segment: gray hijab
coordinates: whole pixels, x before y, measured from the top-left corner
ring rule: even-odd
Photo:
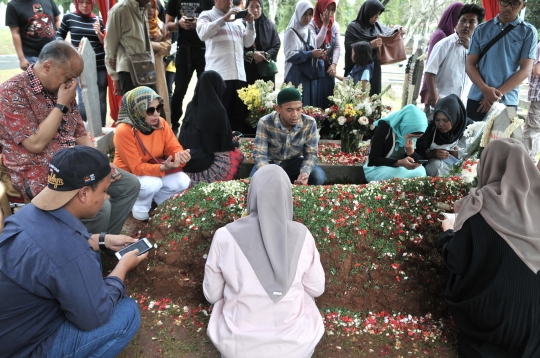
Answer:
[[[302,224],[292,221],[293,213],[292,191],[290,181],[284,170],[276,165],[267,165],[257,171],[251,181],[248,191],[248,215],[226,226],[248,260],[258,279],[270,298],[275,302],[280,301],[286,295],[292,284],[295,277],[301,250],[307,233],[307,228]]]
[[[477,213],[481,214],[486,221],[509,245],[527,266],[536,274],[540,269],[540,176],[540,172],[536,167],[521,142],[508,138],[502,138],[490,142],[483,151],[477,168],[478,178],[478,187],[471,190],[468,196],[456,202],[456,206],[459,210],[454,227],[456,231],[460,229],[465,221]]]

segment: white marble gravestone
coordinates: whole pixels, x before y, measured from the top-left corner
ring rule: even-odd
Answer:
[[[82,96],[86,112],[88,128],[91,136],[98,137],[102,135],[102,129],[100,108],[99,93],[97,82],[96,56],[89,40],[84,36],[79,47],[79,51],[84,61],[84,69],[79,78],[82,91]]]

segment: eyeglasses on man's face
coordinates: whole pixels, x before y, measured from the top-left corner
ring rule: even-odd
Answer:
[[[503,7],[508,7],[509,5],[514,9],[516,9],[520,7],[523,3],[524,2],[513,2],[501,0],[499,0],[499,4]]]

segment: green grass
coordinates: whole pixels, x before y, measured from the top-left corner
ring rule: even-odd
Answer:
[[[7,27],[3,29],[0,29],[0,55],[11,55],[16,54],[11,35],[10,29]]]

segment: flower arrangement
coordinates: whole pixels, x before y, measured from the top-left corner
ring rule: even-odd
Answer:
[[[276,103],[278,91],[274,91],[274,83],[271,81],[256,80],[254,84],[248,86],[240,89],[238,91],[239,98],[242,100],[249,110],[249,114],[247,120],[253,128],[257,128],[257,124],[261,117],[271,113],[274,111],[274,106]],[[285,83],[281,86],[280,90],[287,87],[294,87],[291,83],[285,84]],[[299,91],[302,92],[302,86],[297,87]]]
[[[325,111],[320,108],[311,106],[304,106],[302,110],[303,113],[312,117],[316,120],[317,126],[319,128],[320,128],[322,123],[324,120],[328,119],[328,117],[325,112]]]
[[[329,100],[335,103],[325,111],[329,118],[331,130],[333,137],[340,133],[342,141],[342,151],[349,153],[356,151],[359,142],[363,136],[369,129],[373,129],[373,123],[377,120],[385,116],[392,110],[391,106],[383,105],[381,99],[391,86],[388,86],[378,95],[369,96],[370,87],[369,84],[363,92],[362,85],[360,81],[355,84],[348,83],[348,80],[336,83],[333,96],[329,96]]]
[[[477,180],[477,171],[478,159],[467,159],[463,164],[462,166],[461,175],[464,181],[473,185],[474,186],[476,186]]]

